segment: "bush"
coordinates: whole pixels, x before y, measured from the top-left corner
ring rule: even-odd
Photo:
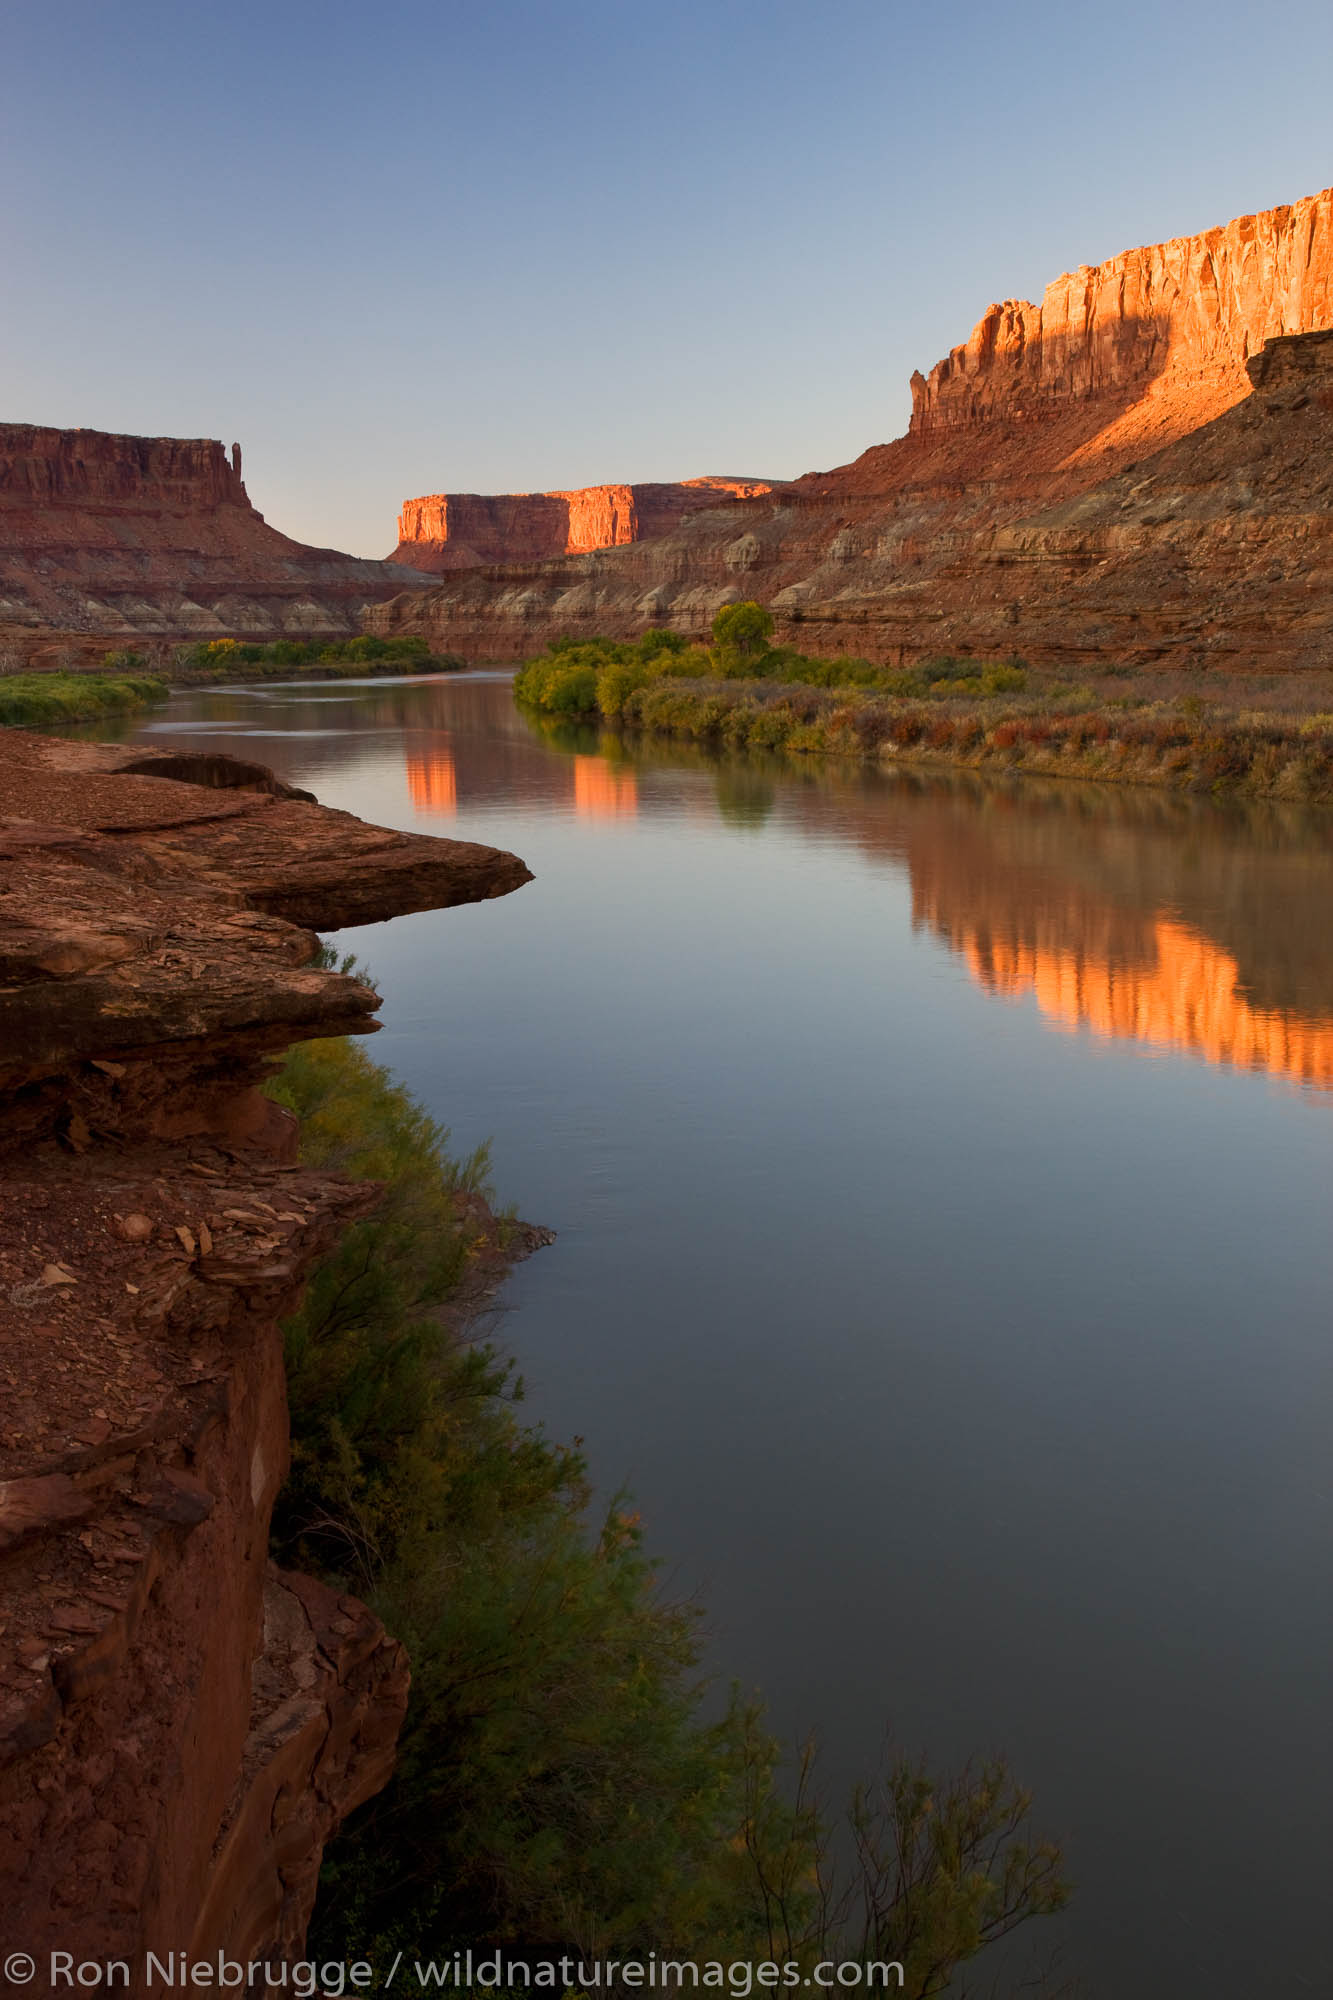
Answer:
[[[710,657],[715,670],[725,677],[746,677],[765,670],[765,657],[770,651],[768,643],[775,625],[771,614],[756,602],[751,600],[722,607],[715,616],[712,625],[712,645]]]
[[[370,665],[406,672],[456,671],[465,668],[469,662],[457,654],[433,655],[424,636],[361,634],[351,638],[316,640],[281,639],[264,643],[225,637],[177,649],[174,672],[179,679],[216,678],[254,678],[301,668],[311,668],[332,676],[353,675]]]
[[[597,711],[597,673],[611,661],[600,647],[568,646],[546,657],[531,660],[521,669],[514,682],[514,694],[517,701],[557,715],[594,715]]]
[[[619,717],[630,695],[647,684],[651,676],[651,668],[645,659],[628,661],[613,661],[597,670],[595,684],[596,707],[602,715],[609,719]]]
[[[0,683],[0,727],[53,728],[121,713],[129,713],[168,699],[169,690],[161,680],[148,676],[42,673],[6,676]]]

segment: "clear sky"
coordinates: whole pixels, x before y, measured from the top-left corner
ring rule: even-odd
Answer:
[[[10,299],[0,334],[4,419],[242,441],[250,496],[274,524],[305,540],[385,554],[402,497],[437,490],[509,491],[720,472],[786,476],[837,464],[906,427],[909,377],[963,338],[992,298],[1036,295],[1061,270],[1305,195],[1333,182],[1333,9],[1326,0],[1159,0],[906,4],[899,0],[468,0],[402,0],[395,8],[328,0],[7,0],[0,249]]]

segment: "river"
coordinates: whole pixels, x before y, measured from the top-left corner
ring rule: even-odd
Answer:
[[[1330,1594],[1330,1187],[1333,1149],[1333,816],[1124,790],[720,757],[531,725],[514,710],[507,675],[184,691],[148,719],[101,733],[241,754],[363,818],[513,848],[537,878],[512,898],[342,934],[384,992],[384,1029],[371,1046],[469,1149],[491,1138],[498,1193],[559,1237],[511,1278],[504,1334],[528,1378],[528,1414],[585,1444],[601,1492],[628,1484],[673,1586],[706,1602],[712,1668],[764,1692],[784,1740],[818,1728],[834,1793],[875,1762],[884,1733],[942,1766],[1002,1750],[1035,1796],[1038,1825],[1063,1840],[1076,1894],[1069,1916],[1030,1932],[1092,2000],[1234,2000],[1329,1991]]]

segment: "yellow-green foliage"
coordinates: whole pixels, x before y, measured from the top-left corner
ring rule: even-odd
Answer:
[[[696,737],[722,727],[731,741],[743,741],[746,734],[729,693],[699,685],[711,681],[780,688],[863,689],[904,698],[931,699],[960,695],[991,696],[1023,689],[1026,672],[1017,664],[941,658],[918,670],[894,670],[857,658],[814,659],[769,643],[773,618],[755,602],[724,606],[713,621],[713,644],[708,648],[689,644],[683,635],[652,629],[635,642],[561,640],[523,666],[515,680],[515,699],[522,705],[550,715],[621,719],[651,727],[683,728]],[[662,682],[689,682],[694,701],[674,702]],[[752,740],[775,745],[781,736],[767,723]]]
[[[146,675],[110,676],[54,673],[7,676],[0,680],[0,726],[48,728],[135,711],[168,698],[168,689],[162,681]]]
[[[433,654],[425,638],[413,635],[380,636],[362,633],[352,638],[308,641],[285,639],[266,643],[220,638],[177,649],[173,662],[173,679],[185,682],[234,679],[245,680],[286,674],[298,669],[312,670],[318,677],[351,677],[368,673],[418,673],[461,670],[469,664],[460,654]]]
[[[726,677],[745,677],[764,670],[764,662],[771,649],[769,643],[774,627],[772,615],[755,601],[749,600],[720,608],[712,623],[712,645],[710,656],[715,671]]]
[[[862,659],[812,660],[766,643],[749,657],[747,676],[697,672],[701,649],[678,646],[667,658],[635,645],[597,640],[530,662],[518,679],[519,698],[538,709],[547,707],[548,684],[558,688],[558,713],[603,716],[620,724],[725,747],[858,757],[915,759],[1268,796],[1312,802],[1333,800],[1333,718],[1326,714],[1286,714],[1209,702],[1192,692],[1170,702],[1058,683],[1030,692],[1028,672],[1016,662],[987,662],[944,656],[910,669],[879,668]]]

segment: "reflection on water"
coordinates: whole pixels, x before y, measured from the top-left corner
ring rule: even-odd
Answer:
[[[526,720],[513,708],[504,676],[469,676],[466,681],[267,685],[196,693],[190,718],[173,713],[138,729],[150,738],[261,737],[282,769],[281,745],[299,746],[301,768],[310,779],[364,757],[368,741],[380,732],[401,756],[411,808],[427,820],[507,805],[516,795],[591,820],[624,821],[639,815],[698,815],[704,778],[720,822],[735,830],[761,830],[772,817],[821,841],[835,836],[908,873],[914,918],[957,951],[984,992],[1012,1001],[1031,996],[1049,1023],[1327,1088],[1333,1085],[1333,831],[1325,814],[1269,803],[1227,805],[1163,793],[1024,780],[1017,788],[960,775],[853,771],[778,756],[720,757],[694,746],[624,742],[611,733],[568,722]],[[80,733],[129,736],[135,725],[127,722]]]
[[[404,756],[410,797],[414,808],[421,815],[454,817],[458,809],[456,768],[451,748],[445,743],[426,750],[408,748]]]
[[[1102,1037],[1134,1039],[1155,1047],[1199,1053],[1213,1062],[1263,1070],[1326,1088],[1333,1084],[1333,1021],[1306,1021],[1278,1012],[1253,1009],[1240,989],[1236,959],[1178,923],[1159,917],[1151,925],[1152,956],[1142,964],[1120,966],[1073,949],[1027,948],[985,933],[969,936],[963,950],[970,969],[986,991],[1014,999],[1031,991],[1043,1013],[1059,1027],[1085,1028]]]
[[[599,755],[577,754],[572,757],[574,810],[581,816],[600,818],[634,817],[638,810],[637,783],[632,771],[614,769],[608,759]]]
[[[377,1049],[467,1149],[492,1136],[497,1186],[559,1239],[512,1278],[507,1332],[530,1385],[529,1411],[559,1436],[584,1435],[601,1491],[628,1479],[676,1584],[709,1604],[718,1678],[765,1688],[783,1739],[820,1727],[835,1789],[863,1771],[885,1726],[944,1766],[1001,1747],[1035,1793],[1043,1826],[1067,1840],[1077,1899],[1059,1937],[1082,2000],[1254,2000],[1255,1994],[1333,1991],[1326,1924],[1331,1525],[1328,1181],[1333,1174],[1333,815],[1120,788],[889,771],[635,742],[520,716],[503,677],[190,693],[135,734],[256,756],[327,802],[385,822],[490,841],[522,854],[536,879],[515,896],[460,911],[420,914],[346,938],[386,994]]]
[[[1025,780],[1017,789],[961,775],[848,771],[777,756],[719,757],[691,745],[628,744],[608,732],[570,723],[527,721],[512,708],[503,676],[448,683],[380,682],[322,688],[308,684],[205,691],[190,698],[194,715],[159,718],[137,733],[207,743],[214,737],[262,738],[281,767],[281,745],[297,746],[308,778],[360,759],[378,733],[398,748],[412,811],[429,820],[506,804],[517,795],[594,821],[700,812],[697,778],[706,778],[718,820],[734,830],[761,830],[772,817],[819,840],[835,836],[908,873],[914,921],[929,928],[959,954],[982,989],[1000,999],[1032,999],[1051,1025],[1251,1069],[1326,1089],[1333,1086],[1333,840],[1326,815],[1269,803],[1220,806],[1180,796]],[[126,722],[75,733],[130,736],[136,727]],[[468,745],[461,771],[455,737]]]

